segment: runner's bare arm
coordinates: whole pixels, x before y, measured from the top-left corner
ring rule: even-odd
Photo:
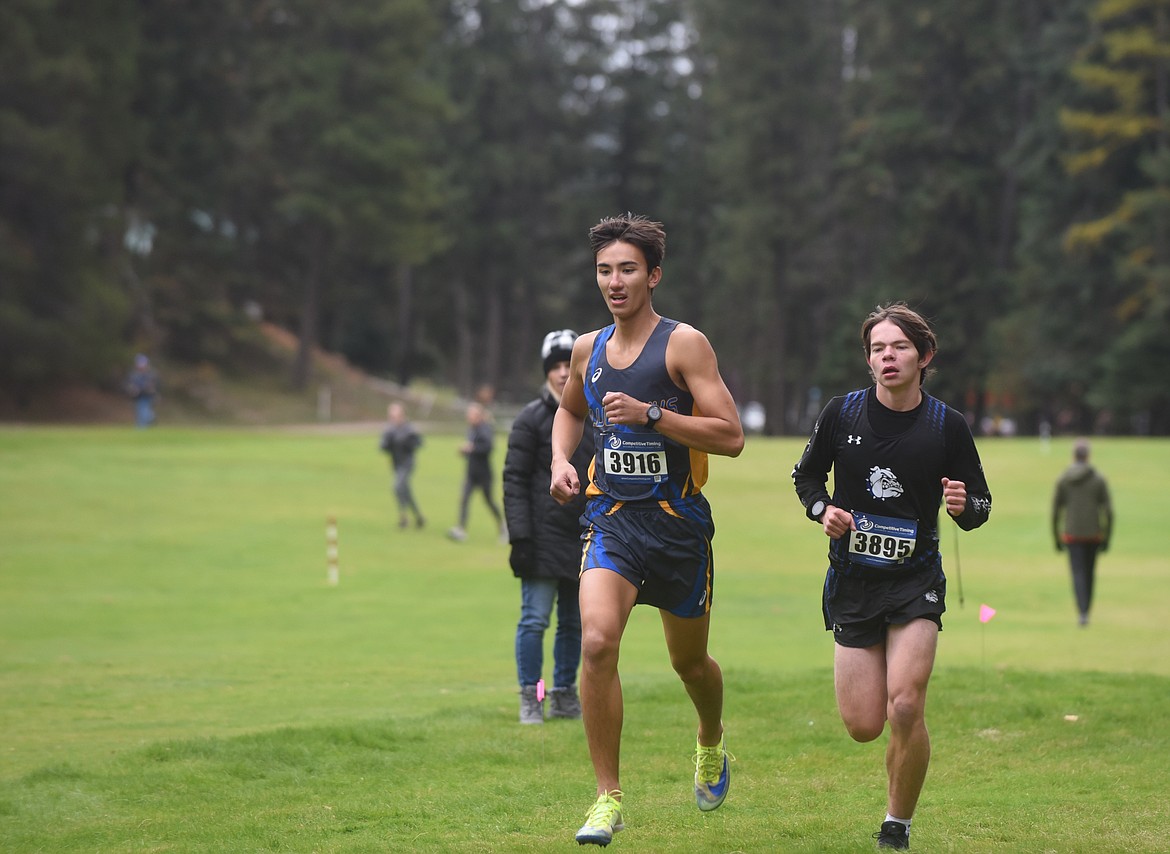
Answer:
[[[686,324],[680,324],[671,338],[666,351],[667,367],[676,383],[690,392],[695,402],[692,416],[684,416],[665,409],[656,430],[672,439],[696,450],[732,457],[738,456],[744,447],[744,434],[735,402],[720,373],[715,353],[704,333]]]

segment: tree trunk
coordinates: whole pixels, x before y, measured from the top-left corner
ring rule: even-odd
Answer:
[[[312,367],[312,351],[317,341],[319,322],[321,279],[324,266],[324,242],[319,233],[313,235],[312,248],[305,276],[298,349],[294,362],[291,380],[293,389],[303,390],[307,387]]]
[[[502,343],[504,339],[504,296],[499,290],[487,294],[487,315],[484,319],[483,352],[483,375],[479,378],[481,385],[488,386],[493,397],[502,376]]]
[[[1159,169],[1156,180],[1159,192],[1165,190],[1164,168],[1164,157],[1168,144],[1167,118],[1170,113],[1170,84],[1166,62],[1162,55],[1156,53],[1154,58],[1155,72],[1155,111],[1159,120],[1156,141]],[[1167,224],[1164,206],[1158,206],[1155,219],[1154,250],[1157,263],[1161,267],[1167,265],[1169,253],[1167,243]],[[1164,51],[1167,41],[1169,25],[1166,10],[1159,6],[1155,11],[1156,21],[1155,30],[1156,42]]]
[[[788,398],[786,373],[784,368],[788,346],[788,337],[782,304],[782,284],[778,286],[770,301],[769,317],[759,328],[754,352],[763,370],[763,400],[766,416],[765,434],[770,435],[786,435],[792,432],[787,402]],[[783,279],[783,272],[777,272],[777,279]]]
[[[396,307],[395,330],[392,354],[392,360],[395,375],[399,384],[405,386],[409,384],[412,375],[414,318],[413,313],[413,268],[408,262],[401,262],[397,268],[396,287]]]
[[[454,371],[456,388],[465,393],[470,392],[472,388],[472,365],[474,345],[474,333],[470,316],[470,301],[464,280],[458,280],[454,282],[453,305],[455,343],[456,347]]]

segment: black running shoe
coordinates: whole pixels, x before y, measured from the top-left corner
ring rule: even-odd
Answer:
[[[877,841],[877,848],[882,849],[891,849],[906,850],[910,849],[908,829],[903,823],[892,821],[887,821],[882,823],[880,831],[872,835]]]

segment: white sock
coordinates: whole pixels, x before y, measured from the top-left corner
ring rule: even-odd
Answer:
[[[887,813],[885,821],[893,821],[901,824],[906,827],[907,835],[910,831],[911,819],[904,819],[895,817]]]

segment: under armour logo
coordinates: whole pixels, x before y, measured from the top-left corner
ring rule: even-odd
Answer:
[[[850,434],[847,438],[847,443],[852,444],[861,445],[861,435],[856,435]]]

